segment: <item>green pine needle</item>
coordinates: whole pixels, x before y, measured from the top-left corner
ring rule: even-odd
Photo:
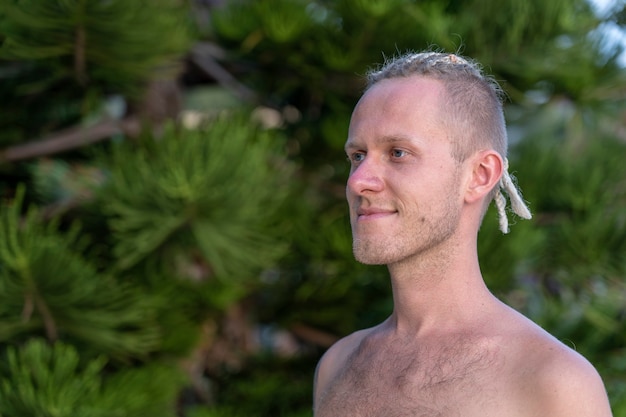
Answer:
[[[0,308],[0,342],[33,336],[42,336],[51,341],[63,339],[86,344],[92,347],[91,353],[103,353],[119,359],[144,356],[158,347],[160,336],[154,313],[152,301],[130,285],[117,283],[110,277],[101,275],[92,263],[81,254],[85,244],[78,239],[79,228],[74,226],[64,233],[59,232],[56,220],[45,224],[37,209],[31,208],[22,217],[23,186],[13,201],[3,206],[0,215]]]
[[[114,251],[119,260],[119,267],[127,269],[148,258],[158,258],[170,248],[184,246],[191,252],[199,250],[215,278],[228,280],[247,279],[269,265],[284,253],[285,245],[280,242],[280,209],[288,193],[290,168],[276,152],[275,140],[270,133],[260,131],[243,118],[222,117],[216,120],[207,128],[197,131],[177,131],[171,127],[159,141],[143,143],[137,148],[129,145],[118,146],[108,164],[111,171],[110,184],[102,195],[102,201],[111,218],[110,224],[117,242]]]

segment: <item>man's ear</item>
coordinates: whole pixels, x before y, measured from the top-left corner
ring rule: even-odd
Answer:
[[[471,167],[471,174],[466,191],[465,200],[469,204],[480,200],[490,193],[500,180],[504,169],[504,164],[502,158],[499,153],[494,150],[483,150],[478,152],[470,159]]]

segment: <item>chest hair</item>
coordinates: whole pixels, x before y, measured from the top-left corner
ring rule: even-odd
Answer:
[[[489,379],[498,363],[497,350],[484,343],[463,338],[442,341],[419,346],[365,338],[348,358],[345,364],[322,395],[318,410],[318,417],[340,416],[345,417],[409,417],[452,417],[468,415],[468,407],[476,408],[483,402],[488,402],[490,397]]]

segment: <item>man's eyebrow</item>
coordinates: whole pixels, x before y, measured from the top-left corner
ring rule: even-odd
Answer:
[[[409,137],[401,135],[386,135],[376,140],[378,144],[379,143],[387,144],[389,143],[412,142],[410,143],[416,142]],[[345,150],[359,148],[365,147],[355,140],[348,139],[345,145]]]
[[[345,150],[353,149],[361,147],[356,143],[356,142],[349,139],[348,139],[345,144],[344,147]]]

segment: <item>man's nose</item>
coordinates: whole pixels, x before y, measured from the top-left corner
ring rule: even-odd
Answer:
[[[347,188],[348,192],[357,195],[377,192],[382,190],[384,186],[382,175],[382,168],[373,156],[368,156],[351,171],[347,183]]]

